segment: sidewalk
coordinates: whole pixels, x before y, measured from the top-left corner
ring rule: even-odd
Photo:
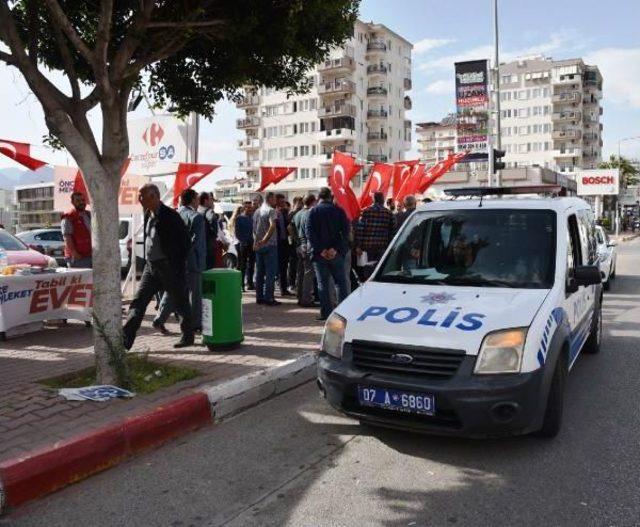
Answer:
[[[252,296],[248,292],[243,299],[245,342],[236,350],[220,353],[209,352],[198,337],[194,347],[176,351],[172,346],[179,338],[179,327],[174,321],[166,326],[176,334],[164,337],[150,327],[154,311],[151,305],[132,351],[150,350],[149,358],[154,361],[171,363],[196,369],[200,372],[199,376],[148,395],[140,395],[130,400],[120,400],[104,403],[66,401],[53,391],[38,384],[38,380],[70,373],[93,365],[92,332],[79,323],[56,327],[0,343],[0,462],[23,457],[30,452],[100,429],[133,415],[143,414],[169,402],[196,392],[204,386],[211,388],[251,373],[269,370],[317,349],[323,325],[315,320],[318,310],[301,308],[292,300],[284,300],[282,305],[277,307],[256,306]]]

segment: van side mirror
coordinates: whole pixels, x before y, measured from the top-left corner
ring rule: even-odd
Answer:
[[[602,276],[598,266],[586,265],[588,266],[579,266],[569,271],[567,278],[566,291],[568,293],[573,293],[577,291],[580,286],[587,286],[600,284],[602,281]]]

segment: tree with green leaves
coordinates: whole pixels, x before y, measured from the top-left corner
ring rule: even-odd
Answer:
[[[618,156],[612,154],[608,161],[602,162],[600,163],[599,168],[608,169],[620,169],[620,187],[625,188],[631,185],[637,185],[640,181],[639,175],[640,173],[638,170],[627,158],[623,157],[618,158]]]
[[[132,90],[144,90],[154,104],[163,107],[170,105],[182,116],[194,111],[209,119],[213,118],[215,103],[226,96],[236,101],[243,85],[263,85],[302,94],[308,88],[307,77],[309,69],[324,59],[332,47],[340,45],[352,35],[360,0],[0,0],[0,60],[18,70],[42,106],[50,135],[70,152],[85,176],[93,207],[94,317],[94,345],[99,382],[127,385],[128,377],[122,342],[117,200],[121,168],[128,155],[127,106]],[[100,137],[96,137],[89,126],[88,112],[99,107],[103,123]],[[49,80],[51,70],[62,72],[68,85],[60,86]]]

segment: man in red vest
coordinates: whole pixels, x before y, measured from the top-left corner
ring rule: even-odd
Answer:
[[[90,212],[86,210],[86,201],[84,195],[79,192],[73,192],[71,196],[72,209],[62,215],[61,227],[65,245],[64,249],[68,267],[73,268],[92,268],[91,222]]]

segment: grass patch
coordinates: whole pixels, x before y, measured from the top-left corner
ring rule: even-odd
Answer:
[[[182,381],[193,379],[199,375],[198,371],[194,369],[150,361],[146,355],[136,354],[129,354],[127,358],[132,384],[131,391],[140,394],[148,394]],[[43,385],[52,389],[69,388],[77,388],[96,384],[96,373],[95,366],[65,375],[39,381]]]

